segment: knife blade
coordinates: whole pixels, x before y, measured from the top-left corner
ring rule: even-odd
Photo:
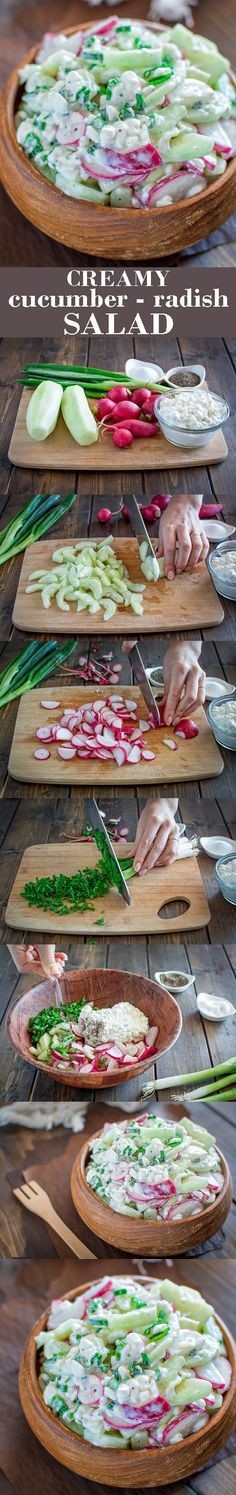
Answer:
[[[128,652],[132,668],[136,679],[144,699],[149,709],[152,713],[158,727],[160,726],[160,715],[158,705],[147,676],[137,644],[134,643],[130,645]]]
[[[124,877],[117,857],[112,844],[111,840],[95,798],[94,797],[86,801],[86,812],[91,824],[95,829],[99,829],[102,833],[110,855],[115,864],[116,870],[118,869],[122,885],[120,889],[121,896],[129,906],[131,902],[131,897],[129,889]]]
[[[147,554],[156,561],[156,554],[146,527],[143,517],[140,512],[139,507],[134,494],[130,492],[127,496],[125,493],[125,505],[129,513],[129,515],[133,529],[139,544],[146,540],[148,547]]]

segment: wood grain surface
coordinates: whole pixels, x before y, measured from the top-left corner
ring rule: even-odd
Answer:
[[[187,864],[183,861],[147,873],[142,888],[142,898],[140,907],[140,883],[138,877],[132,883],[130,907],[124,903],[116,889],[97,899],[93,910],[89,909],[83,914],[70,912],[65,916],[29,906],[24,898],[25,924],[28,930],[36,929],[39,933],[51,932],[56,927],[57,932],[97,934],[97,921],[104,916],[105,924],[103,932],[106,939],[112,934],[120,935],[161,933],[166,922],[168,930],[181,931],[201,927],[210,921],[210,911],[205,895],[197,857],[192,857]],[[63,873],[72,876],[79,868],[96,866],[97,850],[93,843],[73,844],[62,847],[56,845],[30,846],[22,857],[6,909],[6,923],[16,929],[21,927],[22,913],[22,893],[25,883],[33,879]],[[133,855],[133,844],[126,842],[126,855]],[[116,848],[118,858],[122,856],[123,842],[118,842]],[[180,912],[175,911],[177,903],[184,905]]]
[[[141,631],[158,633],[164,629],[168,620],[168,631],[176,631],[178,627],[190,629],[220,623],[224,616],[222,600],[214,588],[206,564],[203,562],[193,569],[175,577],[174,584],[163,577],[158,584],[146,582],[140,567],[138,542],[128,531],[127,538],[115,539],[113,548],[116,556],[127,567],[131,583],[143,583],[144,587]],[[50,609],[45,612],[39,592],[27,593],[26,589],[33,571],[43,569],[52,569],[54,551],[66,544],[64,535],[57,534],[57,540],[45,539],[29,547],[24,555],[13,611],[13,622],[15,627],[31,632],[44,631],[47,624],[47,632],[94,635],[94,631],[100,635],[123,633],[127,634],[137,632],[137,617],[130,608],[119,605],[113,618],[106,622],[101,609],[95,620],[87,609],[77,613],[75,605],[71,605],[70,612],[66,615],[57,605],[53,597]],[[78,544],[79,535],[72,543]],[[91,539],[83,543],[91,544]]]
[[[75,442],[60,414],[54,432],[43,442],[38,442],[31,439],[26,429],[26,413],[33,391],[23,390],[8,453],[10,461],[15,465],[25,468],[42,468],[67,471],[73,468],[77,471],[97,472],[106,470],[110,472],[130,471],[156,470],[169,468],[171,462],[176,468],[201,467],[205,462],[214,463],[222,462],[227,457],[228,449],[223,430],[219,430],[203,446],[185,448],[168,442],[162,432],[157,433],[156,438],[146,438],[135,440],[131,446],[124,448],[121,454],[119,449],[114,446],[110,433],[105,427],[99,441],[90,446],[84,447]]]
[[[84,759],[77,758],[67,761],[58,757],[56,744],[51,744],[49,757],[42,761],[35,758],[34,753],[38,746],[37,729],[46,724],[47,713],[42,705],[42,688],[25,693],[20,701],[9,761],[9,773],[16,780],[56,786],[62,784],[97,786],[102,789],[103,785],[141,785],[171,782],[176,779],[175,752],[166,746],[166,738],[177,742],[179,781],[210,777],[220,774],[224,766],[221,754],[210,727],[206,713],[201,706],[193,715],[198,729],[198,736],[188,740],[179,737],[175,738],[173,731],[164,727],[150,729],[149,733],[144,734],[149,749],[157,755],[153,760],[119,766],[114,760]],[[48,721],[58,724],[65,710],[77,710],[87,704],[101,700],[105,703],[108,694],[113,693],[111,688],[98,686],[89,688],[74,686],[62,687],[60,703],[56,710],[48,713]],[[147,721],[148,708],[139,688],[131,686],[129,699],[137,703],[137,724],[140,720]],[[126,700],[126,687],[119,687],[119,694]],[[43,694],[43,700],[51,699],[46,690]]]
[[[88,1227],[77,1213],[73,1204],[70,1187],[70,1176],[81,1142],[85,1145],[93,1132],[104,1125],[125,1120],[125,1102],[122,1086],[116,1106],[109,1097],[109,1106],[101,1099],[89,1104],[82,1134],[73,1134],[61,1126],[48,1133],[43,1126],[39,1131],[33,1130],[34,1100],[28,1104],[30,1127],[9,1125],[0,1134],[1,1205],[0,1210],[0,1259],[23,1257],[36,1260],[65,1256],[63,1244],[50,1226],[36,1220],[21,1208],[13,1193],[13,1188],[21,1185],[23,1178],[27,1181],[34,1179],[47,1190],[55,1208],[73,1232],[78,1231],[85,1245],[99,1258],[104,1257],[104,1240],[92,1230],[92,1217]],[[213,1133],[228,1162],[233,1182],[233,1201],[223,1227],[202,1245],[188,1246],[186,1254],[218,1254],[222,1259],[236,1256],[236,1193],[235,1106],[229,1103],[217,1106],[198,1102],[198,1123]],[[156,1110],[167,1119],[179,1120],[186,1114],[196,1121],[196,1105],[163,1103],[163,1098]],[[120,1269],[121,1252],[109,1244],[109,1256],[118,1256]],[[151,1113],[157,1106],[153,1099],[147,1108]],[[123,1231],[122,1250],[126,1250],[126,1231]],[[45,1101],[45,1124],[48,1107]]]
[[[63,246],[48,238],[42,231],[42,225],[37,229],[26,221],[1,188],[0,262],[4,264],[35,265],[41,266],[57,264],[64,267],[65,253]],[[19,64],[28,47],[39,44],[44,30],[48,28],[48,9],[46,0],[34,0],[19,10],[18,0],[2,0],[1,13],[1,78],[2,84],[6,81],[13,66]],[[227,0],[223,8],[219,0],[199,0],[196,26],[198,30],[215,40],[220,50],[231,58],[232,64],[236,66],[236,53],[234,33],[234,11],[233,0]],[[182,254],[181,259],[191,256],[193,264],[221,264],[226,267],[235,263],[235,220],[230,216],[226,223],[202,240],[195,251],[191,248]],[[67,0],[66,23],[76,27],[88,20],[88,10],[86,0]],[[65,30],[65,9],[64,0],[50,0],[50,24],[52,28]],[[127,0],[121,11],[124,19],[130,15],[146,19],[148,9],[147,0]],[[96,9],[96,21],[106,17],[107,12],[104,4]],[[70,250],[70,263],[77,266],[81,258],[77,251]],[[175,255],[172,262],[179,263],[180,255]],[[165,248],[163,244],[162,255],[165,259]],[[232,214],[232,201],[229,210]]]

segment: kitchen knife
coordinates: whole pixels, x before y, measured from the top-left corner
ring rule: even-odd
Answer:
[[[123,875],[120,865],[112,844],[111,840],[95,798],[94,797],[86,801],[86,813],[91,824],[95,829],[99,829],[102,833],[110,855],[114,862],[116,869],[118,869],[121,881],[121,886],[119,890],[123,898],[129,906],[131,902],[131,898],[128,886]]]
[[[160,714],[157,702],[148,679],[137,644],[133,642],[130,646],[128,653],[135,677],[139,686],[144,699],[149,709],[152,713],[157,726],[160,727]]]
[[[155,551],[146,528],[144,520],[140,512],[139,507],[134,494],[130,492],[127,496],[125,493],[125,505],[129,513],[131,524],[140,545],[143,541],[147,542],[148,549],[147,553],[151,558],[151,559],[156,561],[156,556]]]

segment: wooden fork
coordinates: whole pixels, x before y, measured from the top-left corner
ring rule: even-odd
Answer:
[[[23,1184],[20,1188],[13,1189],[13,1193],[22,1205],[48,1223],[77,1257],[96,1259],[95,1254],[87,1248],[84,1244],[65,1223],[58,1215],[53,1206],[47,1193],[35,1180]]]

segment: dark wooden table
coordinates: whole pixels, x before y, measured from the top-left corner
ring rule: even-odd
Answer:
[[[19,7],[18,0],[2,0],[0,24],[1,55],[0,70],[0,86],[4,84],[11,70],[22,61],[30,47],[37,46],[49,24],[52,29],[64,31],[65,25],[78,28],[81,22],[95,23],[108,14],[106,5],[101,5],[91,12],[85,0],[68,0],[65,9],[65,0],[50,0],[50,14],[48,8],[47,0],[33,0]],[[0,187],[0,265],[52,266],[65,264],[66,251],[63,245],[57,244],[26,221]],[[226,0],[223,6],[220,0],[199,0],[195,21],[196,30],[208,35],[231,61],[236,67],[236,45],[234,31],[234,0]],[[172,263],[177,264],[190,256],[192,264],[229,267],[236,264],[236,220],[235,215],[208,237],[192,249],[173,258]],[[123,20],[127,16],[146,19],[148,12],[148,0],[125,0],[121,13]],[[76,251],[70,250],[70,265],[81,263],[81,258]],[[92,259],[87,256],[87,261],[92,263]]]
[[[227,938],[222,921],[222,944],[209,944],[206,932],[203,944],[194,933],[190,942],[179,943],[176,950],[177,937],[157,939],[153,936],[146,942],[144,938],[123,940],[112,939],[107,946],[105,939],[90,943],[75,939],[70,942],[63,937],[63,947],[68,956],[68,970],[82,966],[115,968],[136,971],[153,979],[156,971],[162,967],[173,969],[173,964],[194,977],[194,984],[179,998],[183,1019],[182,1032],[171,1052],[160,1057],[158,1065],[158,1077],[194,1072],[229,1059],[235,1051],[235,1017],[217,1025],[199,1015],[196,1000],[197,995],[202,989],[226,996],[236,1007],[236,942],[233,927]],[[33,984],[31,979],[18,976],[5,943],[0,948],[0,1004],[1,1014],[0,1049],[1,1103],[33,1101],[96,1100],[96,1092],[81,1090],[58,1083],[26,1063],[10,1044],[6,1027],[6,1020],[12,1002]],[[154,1076],[153,1068],[142,1076],[102,1094],[110,1103],[138,1099],[144,1084]],[[165,1100],[182,1098],[169,1087],[165,1093]],[[220,928],[218,916],[218,925],[215,931],[215,940],[219,939]],[[4,940],[11,937],[5,927]],[[14,930],[11,939],[12,944],[17,937]],[[14,852],[9,852],[10,861],[14,860]]]
[[[18,1388],[18,1368],[26,1337],[38,1317],[52,1299],[81,1285],[84,1280],[84,1265],[70,1259],[54,1263],[47,1260],[17,1264],[9,1262],[1,1263],[1,1296],[2,1382],[1,1393],[2,1415],[2,1451],[3,1495],[33,1495],[43,1488],[45,1495],[77,1495],[78,1479],[52,1459],[36,1440],[25,1420],[20,1406]],[[233,1262],[209,1255],[202,1260],[187,1261],[181,1258],[173,1267],[168,1264],[168,1275],[178,1282],[198,1289],[234,1332],[235,1326],[235,1267]],[[214,1461],[198,1474],[192,1475],[189,1482],[184,1481],[174,1486],[175,1495],[235,1495],[236,1443],[233,1435],[229,1442]],[[91,1282],[104,1271],[114,1270],[114,1258],[97,1268],[96,1263],[86,1262],[86,1280]],[[137,1275],[139,1270],[136,1260],[132,1267],[130,1259],[119,1261],[119,1275],[131,1270]],[[147,1265],[147,1275],[165,1277],[166,1265]],[[94,1495],[94,1484],[80,1479],[79,1484],[80,1495]],[[166,1487],[160,1487],[160,1495],[165,1495]],[[98,1491],[103,1495],[103,1487],[97,1486]]]
[[[109,1122],[124,1120],[124,1109],[107,1108],[104,1103],[98,1102],[89,1107],[83,1132],[76,1135],[60,1127],[51,1132],[44,1130],[37,1131],[29,1127],[10,1125],[0,1131],[1,1206],[0,1211],[0,1258],[22,1257],[32,1260],[49,1257],[64,1257],[65,1249],[63,1243],[50,1228],[21,1206],[11,1191],[24,1180],[36,1179],[47,1192],[58,1213],[67,1224],[100,1259],[108,1249],[111,1255],[121,1257],[121,1253],[109,1248],[85,1227],[75,1211],[70,1194],[70,1181],[71,1169],[81,1143],[95,1131]],[[214,1134],[217,1144],[227,1160],[233,1181],[233,1201],[230,1213],[223,1229],[196,1251],[196,1254],[221,1252],[223,1257],[236,1257],[236,1158],[235,1143],[236,1109],[233,1104],[213,1106],[199,1103],[196,1116],[196,1106],[161,1104],[157,1109],[168,1119],[179,1119],[185,1114]],[[28,1108],[30,1124],[35,1103],[29,1103]],[[157,1108],[153,1101],[148,1110]]]

